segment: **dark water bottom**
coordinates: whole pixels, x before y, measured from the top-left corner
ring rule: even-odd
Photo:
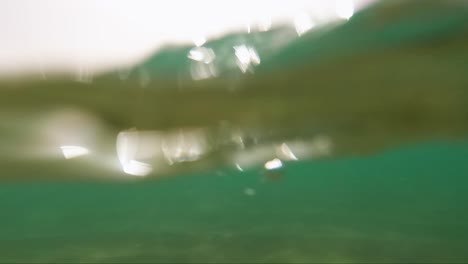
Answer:
[[[153,263],[157,262],[161,263],[200,263],[221,262],[236,263],[243,262],[250,263],[254,262],[271,263],[302,263],[319,262],[324,263],[375,262],[432,263],[450,263],[457,262],[466,263],[462,252],[466,250],[466,244],[458,244],[455,248],[446,246],[448,241],[437,241],[411,238],[393,237],[372,238],[357,234],[353,237],[345,236],[332,236],[324,237],[320,235],[314,236],[284,236],[264,235],[260,236],[244,235],[233,235],[235,236],[201,234],[195,235],[153,234],[122,234],[103,237],[84,237],[62,238],[32,239],[10,242],[3,248],[2,261],[8,262],[73,263],[83,262],[104,263]]]
[[[243,172],[227,170],[129,184],[84,182],[31,182],[3,183],[0,187],[0,262],[325,262],[468,262],[468,253],[465,248],[468,243],[468,144],[464,142],[451,143],[433,143],[401,148],[365,157],[355,157],[332,160],[308,161],[286,164],[281,180],[265,181],[261,169],[253,169]]]

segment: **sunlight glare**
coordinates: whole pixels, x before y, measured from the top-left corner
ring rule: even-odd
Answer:
[[[81,156],[89,154],[89,150],[87,148],[79,146],[61,146],[60,148],[62,151],[62,153],[66,159],[72,159]]]

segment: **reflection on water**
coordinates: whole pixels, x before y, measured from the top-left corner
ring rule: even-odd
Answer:
[[[260,64],[260,58],[257,52],[254,47],[250,47],[243,45],[239,45],[241,46],[234,46],[235,55],[237,59],[237,64],[239,68],[243,73],[247,72],[247,70],[251,69],[251,65],[252,66]]]
[[[282,159],[289,160],[298,160],[298,159],[294,154],[286,143],[282,143],[281,145],[277,147],[277,151],[276,152],[277,156],[282,157]]]
[[[197,47],[190,50],[187,56],[190,59],[194,61],[191,65],[190,71],[191,75],[194,80],[199,80],[214,77],[217,75],[215,66],[214,61],[216,57],[214,51],[211,49],[203,47]]]
[[[312,132],[299,138],[289,131],[285,134],[272,135],[268,129],[262,130],[239,126],[225,121],[213,126],[156,130],[138,130],[134,128],[117,132],[109,128],[104,121],[92,116],[88,113],[70,108],[22,116],[21,122],[15,122],[3,130],[8,135],[9,141],[1,141],[2,155],[8,155],[8,160],[20,162],[30,162],[42,160],[46,162],[61,162],[63,158],[77,160],[101,169],[92,174],[99,178],[114,175],[118,166],[124,174],[140,176],[150,176],[173,175],[187,170],[200,171],[222,167],[233,167],[240,171],[265,164],[266,169],[277,168],[284,161],[294,161],[328,157],[332,155],[332,141],[330,137]],[[76,164],[68,161],[65,165],[72,169]],[[48,174],[42,174],[44,178],[49,178]],[[29,168],[34,172],[34,167]]]
[[[87,148],[79,146],[61,146],[60,149],[61,149],[63,154],[66,159],[70,159],[85,155],[89,153],[89,151]]]
[[[278,169],[282,167],[283,165],[280,159],[276,158],[275,159],[268,161],[264,164],[265,169],[270,170]]]
[[[221,130],[211,128],[181,128],[181,129],[162,131],[139,131],[135,129],[120,132],[117,136],[116,142],[117,156],[125,173],[133,175],[145,176],[151,173],[155,175],[164,174],[170,171],[174,174],[178,169],[177,164],[189,162],[195,164],[190,168],[195,169],[198,165],[204,168],[210,168],[218,166],[234,165],[240,172],[249,167],[265,163],[264,167],[268,170],[272,170],[282,167],[282,161],[296,161],[300,158],[305,159],[325,157],[331,154],[331,143],[329,138],[321,135],[315,136],[308,140],[298,140],[287,142],[277,143],[273,141],[258,143],[259,140],[264,141],[261,137],[256,136],[255,141],[250,139],[241,129]],[[244,141],[253,141],[246,146]]]
[[[149,174],[153,170],[151,165],[141,162],[131,159],[133,160],[127,160],[122,162],[122,168],[124,172],[131,175],[140,176],[145,176]]]
[[[209,78],[217,76],[216,69],[213,63],[195,62],[191,64],[190,73],[191,75],[194,80],[200,80]]]
[[[209,147],[206,136],[203,130],[200,129],[196,130],[181,130],[174,133],[170,133],[163,138],[162,145],[162,150],[167,161],[171,164],[183,162],[193,161],[197,160],[209,150]]]
[[[162,170],[169,165],[177,163],[195,161],[197,160],[208,151],[209,147],[204,131],[201,129],[181,129],[176,131],[125,131],[119,133],[116,142],[117,154],[121,164],[125,173],[143,176],[148,174],[155,168]]]
[[[198,47],[190,50],[188,55],[186,56],[190,59],[208,64],[212,62],[215,58],[215,54],[213,50],[211,49],[206,48],[202,47]]]

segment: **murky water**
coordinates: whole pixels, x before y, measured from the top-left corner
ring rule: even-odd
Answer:
[[[281,170],[281,178],[271,179],[260,166],[241,171],[227,168],[155,181],[147,181],[129,184],[119,183],[36,181],[17,183],[3,183],[0,188],[0,205],[2,209],[1,242],[1,261],[40,262],[58,261],[112,262],[356,262],[462,262],[468,259],[465,246],[468,241],[468,214],[465,206],[468,201],[467,183],[468,167],[468,142],[436,142],[407,146],[364,157],[350,157],[333,160],[286,162]]]

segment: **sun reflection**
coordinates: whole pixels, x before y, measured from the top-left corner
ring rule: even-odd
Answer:
[[[332,153],[333,142],[327,135],[317,135],[309,139],[295,140],[282,142],[280,143],[276,142],[258,144],[253,142],[243,148],[239,148],[230,155],[230,160],[237,170],[242,171],[247,168],[261,164],[263,164],[265,169],[272,170],[279,168],[283,166],[283,161],[293,161],[310,159],[323,158],[331,155]]]
[[[286,143],[282,143],[281,145],[277,147],[276,152],[277,156],[285,160],[298,160],[298,159],[287,144]]]
[[[199,80],[214,77],[217,75],[217,72],[213,62],[216,56],[213,50],[209,48],[201,47],[197,47],[190,50],[187,57],[193,61],[190,68],[190,74],[194,80]]]
[[[271,17],[267,16],[266,16],[262,18],[259,23],[259,30],[262,31],[267,31],[271,29],[272,23]]]
[[[266,14],[259,14],[256,19],[251,22],[248,23],[248,28],[250,31],[253,25],[257,31],[264,32],[270,30],[272,25],[272,18],[270,15]]]
[[[138,159],[144,159],[150,157],[154,157],[156,153],[154,153],[154,140],[152,140],[153,135],[147,133],[143,133],[136,131],[126,131],[118,134],[116,144],[117,155],[121,165],[123,171],[127,174],[138,176],[144,176],[149,174],[153,169],[151,165],[137,160]],[[157,137],[156,142],[157,144]]]
[[[352,0],[337,0],[335,8],[336,14],[339,18],[348,20],[349,19],[353,16],[354,12],[354,1]]]
[[[94,150],[98,149],[102,142],[101,138],[107,131],[101,120],[90,114],[81,110],[70,108],[63,108],[59,110],[50,112],[33,117],[28,121],[37,134],[34,138],[31,138],[30,148],[28,155],[44,158],[60,158],[60,156],[70,159],[85,155],[90,153],[89,149],[93,148]]]
[[[281,168],[283,165],[281,160],[277,158],[274,159],[269,161],[268,161],[264,164],[264,168],[268,170],[272,170]]]
[[[297,34],[300,36],[314,27],[315,25],[308,14],[303,12],[300,12],[294,19],[294,23]]]
[[[194,161],[198,160],[210,149],[204,129],[182,129],[175,131],[141,131],[133,130],[120,132],[117,137],[116,144],[117,155],[123,170],[126,174],[144,176],[150,173],[156,168],[160,171],[168,168],[168,166],[177,163]]]
[[[131,160],[127,162],[122,164],[122,168],[125,173],[136,176],[145,176],[151,173],[153,169],[152,166],[146,163],[140,162],[135,160]]]
[[[260,64],[260,58],[255,48],[244,45],[238,45],[240,46],[235,46],[233,47],[235,51],[235,55],[237,59],[236,62],[239,68],[243,73],[247,72],[247,70],[251,69],[251,66]]]
[[[152,130],[140,131],[133,129],[120,132],[116,139],[116,150],[121,169],[127,174],[143,176],[153,173],[170,172],[187,166],[195,168],[201,168],[205,166],[211,166],[212,162],[225,162],[240,172],[255,166],[262,165],[267,170],[276,170],[282,167],[284,162],[326,157],[332,153],[332,141],[327,135],[319,134],[308,139],[273,142],[259,142],[254,140],[262,136],[234,128],[225,128],[229,130],[214,130],[202,127],[191,127],[162,131]],[[69,145],[61,147],[71,155],[83,150],[78,147]],[[180,163],[190,163],[180,167]],[[208,154],[218,153],[217,157]]]
[[[62,151],[62,153],[66,159],[70,159],[85,155],[89,154],[89,150],[87,148],[79,146],[61,146],[60,148]]]
[[[203,36],[197,36],[193,38],[193,43],[194,41],[195,46],[200,47],[206,43],[207,39]]]
[[[208,143],[204,131],[200,130],[194,130],[188,131],[180,130],[179,132],[171,133],[167,134],[164,138],[162,145],[162,150],[167,161],[171,164],[182,162],[194,161],[199,159],[208,149]]]
[[[243,169],[251,167],[263,163],[268,160],[275,158],[275,154],[273,146],[269,145],[256,145],[251,147],[243,149],[233,152],[231,157],[232,161],[236,166],[237,169],[241,168]]]
[[[188,55],[186,56],[190,59],[195,61],[202,62],[208,64],[212,62],[215,58],[216,57],[214,52],[212,49],[203,47],[197,47],[190,50]]]
[[[332,150],[333,144],[332,139],[325,135],[317,135],[311,139],[305,140],[298,140],[285,142],[280,145],[276,146],[276,153],[277,157],[283,160],[294,160],[316,158],[320,158],[328,156],[332,154]]]
[[[196,62],[191,65],[190,69],[190,73],[193,80],[201,80],[210,78],[218,76],[217,75],[217,71],[213,64],[208,64],[197,62]]]

